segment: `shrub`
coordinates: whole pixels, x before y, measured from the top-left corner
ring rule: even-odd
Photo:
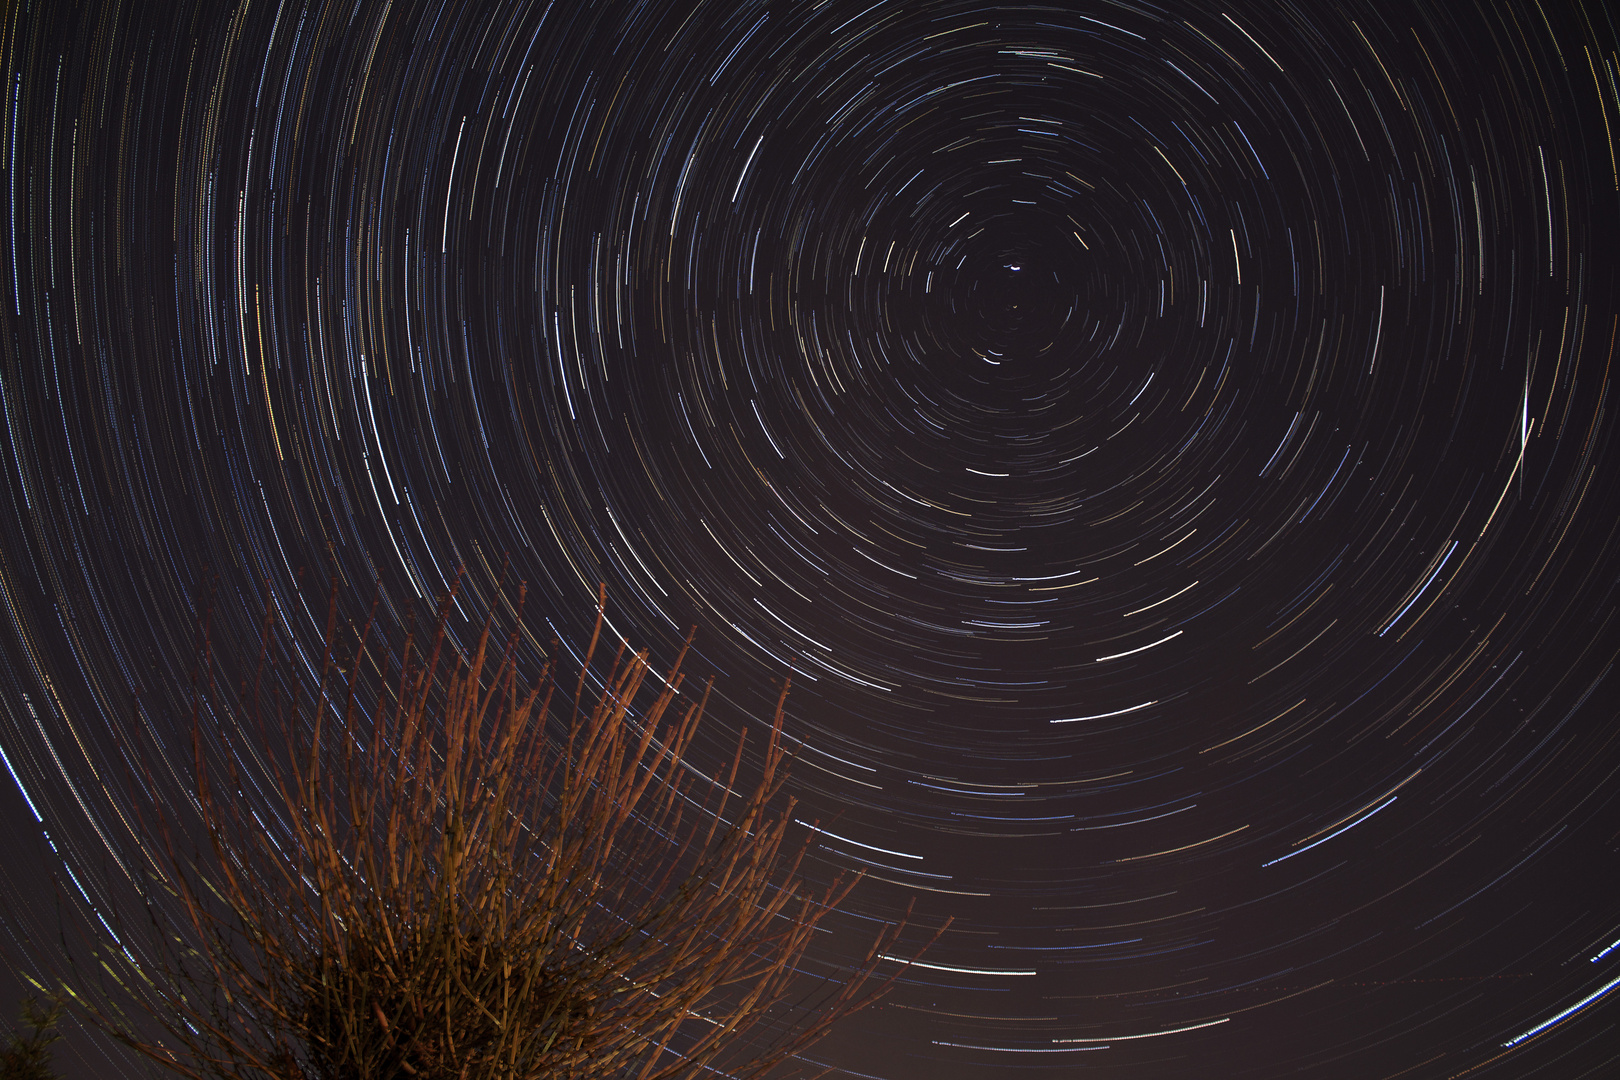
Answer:
[[[247,724],[212,720],[206,618],[192,698],[192,783],[205,843],[189,845],[174,813],[158,802],[141,824],[152,860],[147,906],[163,948],[142,960],[123,944],[92,937],[97,963],[113,977],[64,983],[64,1000],[123,1043],[182,1077],[246,1080],[382,1080],[408,1076],[476,1080],[613,1077],[674,1080],[712,1071],[752,1078],[791,1060],[839,1019],[882,993],[873,972],[898,939],[905,920],[884,927],[857,969],[819,981],[799,971],[811,940],[856,882],[845,877],[812,889],[799,874],[812,835],[790,843],[793,800],[782,799],[784,683],[753,782],[738,785],[749,764],[744,733],[722,775],[704,776],[687,760],[710,693],[686,694],[679,659],[638,710],[650,671],[646,653],[619,651],[593,696],[584,692],[601,639],[603,606],[565,718],[552,715],[560,695],[550,666],[531,687],[520,685],[516,656],[522,618],[500,646],[490,617],[465,655],[456,650],[446,627],[456,590],[444,596],[425,647],[410,634],[396,651],[374,641],[374,621],[340,630],[334,581],[318,680],[300,681],[283,660],[272,605],[267,605],[257,668],[244,696]],[[132,1001],[146,1019],[133,1024],[123,1008]]]

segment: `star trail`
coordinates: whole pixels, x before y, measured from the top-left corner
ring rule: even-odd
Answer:
[[[764,730],[785,677],[798,830],[813,836],[812,879],[866,872],[813,960],[832,979],[915,897],[917,928],[955,922],[881,1005],[853,1016],[808,1054],[834,1077],[949,1080],[1039,1072],[1121,1079],[1599,1077],[1620,1071],[1620,784],[1619,463],[1610,393],[1620,320],[1620,37],[1612,10],[1590,0],[1177,4],[1076,2],[246,0],[174,5],[8,4],[0,28],[0,309],[0,613],[6,948],[45,970],[64,920],[109,927],[126,917],[140,798],[185,801],[188,678],[205,594],[222,688],[249,673],[268,602],[306,655],[320,656],[325,576],[338,574],[354,619],[376,589],[381,632],[397,638],[467,568],[450,631],[464,642],[519,579],[529,586],[524,664],[579,663],[606,583],[610,632],[667,664],[694,625],[692,672],[715,679],[717,725],[692,751],[699,771],[728,759],[738,725]],[[57,1058],[71,1077],[141,1075],[84,1031]],[[127,736],[148,729],[171,788],[130,783]]]

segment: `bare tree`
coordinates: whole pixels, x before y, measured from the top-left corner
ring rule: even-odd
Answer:
[[[603,626],[602,606],[566,718],[551,716],[558,689],[549,665],[532,687],[520,686],[517,657],[522,615],[501,649],[490,618],[464,656],[446,633],[454,589],[443,598],[425,649],[411,635],[393,652],[374,641],[375,610],[360,629],[340,630],[334,580],[318,680],[290,677],[269,603],[252,688],[243,687],[249,726],[214,719],[206,675],[192,679],[193,793],[206,844],[193,848],[173,811],[157,803],[142,822],[153,878],[146,905],[163,948],[144,958],[106,937],[92,938],[99,978],[64,981],[63,1000],[115,1038],[180,1076],[260,1080],[619,1078],[674,1080],[711,1072],[747,1078],[787,1065],[840,1018],[870,1002],[890,984],[873,978],[879,962],[895,948],[905,920],[886,925],[855,970],[818,978],[800,971],[810,943],[857,879],[810,888],[799,873],[812,836],[789,842],[793,800],[782,799],[784,680],[764,753],[750,760],[744,732],[722,774],[703,775],[687,760],[710,693],[684,694],[680,656],[638,709],[650,669],[646,653],[619,651],[594,694],[585,693]],[[241,762],[256,761],[271,797],[257,800]],[[201,669],[212,670],[204,619]]]

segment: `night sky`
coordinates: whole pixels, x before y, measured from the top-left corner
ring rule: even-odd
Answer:
[[[537,2],[251,0],[178,4],[9,3],[0,26],[0,463],[0,791],[6,948],[46,964],[60,928],[127,911],[133,797],[116,733],[148,727],[163,798],[183,818],[187,674],[210,581],[219,686],[251,668],[267,599],[302,649],[319,651],[327,576],[340,575],[349,618],[380,588],[380,626],[395,642],[465,565],[452,632],[466,642],[494,600],[502,560],[529,588],[523,663],[577,665],[605,581],[611,631],[666,664],[695,624],[694,676],[717,686],[699,769],[727,759],[739,725],[763,731],[784,676],[798,818],[822,823],[808,876],[868,872],[806,968],[835,979],[915,896],[912,946],[948,916],[955,924],[880,1006],[854,1016],[809,1055],[841,1077],[942,1080],[1041,1074],[1119,1079],[1620,1076],[1619,463],[1611,369],[1620,321],[1620,32],[1596,0],[1158,5],[1132,0],[989,4],[959,0]],[[75,1077],[130,1075],[77,1029],[57,1060]]]

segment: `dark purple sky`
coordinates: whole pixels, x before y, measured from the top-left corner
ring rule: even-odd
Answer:
[[[859,1014],[811,1054],[840,1076],[935,1080],[1080,1073],[1122,1080],[1613,1076],[1620,1067],[1620,823],[1615,812],[1620,476],[1611,388],[1620,215],[1620,37],[1601,3],[1234,3],[712,2],[478,4],[259,0],[193,6],[36,3],[3,16],[0,119],[0,728],[7,948],[47,964],[57,928],[117,910],[121,861],[135,857],[115,730],[139,714],[178,769],[197,599],[214,573],[220,683],[232,686],[255,649],[266,588],[305,648],[321,636],[295,580],[334,565],[362,602],[380,580],[383,630],[396,636],[464,564],[470,577],[453,632],[477,625],[504,556],[529,587],[534,640],[582,649],[604,580],[612,630],[666,663],[691,624],[720,701],[695,766],[724,759],[737,725],[762,723],[786,673],[798,817],[829,822],[808,872],[869,871],[813,963],[834,974],[914,896],[920,924],[955,923],[881,1007]],[[118,1075],[81,1032],[60,1059],[75,1077]]]

